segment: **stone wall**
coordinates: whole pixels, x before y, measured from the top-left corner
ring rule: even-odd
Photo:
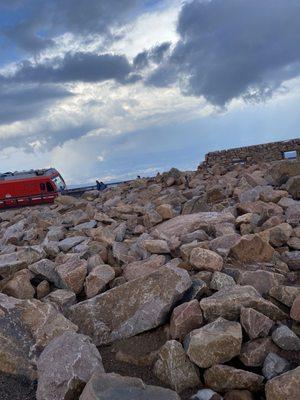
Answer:
[[[203,166],[210,167],[216,164],[222,165],[243,164],[252,164],[265,161],[266,162],[281,160],[288,157],[283,153],[296,150],[298,159],[300,156],[300,138],[290,140],[243,147],[211,152],[206,154]]]

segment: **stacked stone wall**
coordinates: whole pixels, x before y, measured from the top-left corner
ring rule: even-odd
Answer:
[[[227,166],[225,165],[240,164],[254,164],[260,162],[267,162],[281,160],[287,158],[286,152],[292,151],[296,151],[296,156],[300,158],[300,138],[285,141],[275,142],[257,145],[235,148],[207,153],[205,157],[204,166],[209,167],[217,164]]]

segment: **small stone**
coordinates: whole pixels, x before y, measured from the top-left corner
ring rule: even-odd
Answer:
[[[165,264],[165,256],[161,255],[152,255],[151,257],[145,260],[144,260],[133,262],[124,266],[123,270],[123,274],[126,280],[129,281],[145,276],[155,271]]]
[[[89,274],[86,278],[84,286],[87,298],[91,298],[95,296],[104,290],[107,284],[115,278],[115,271],[111,266],[103,264],[105,265],[100,265],[94,268]]]
[[[270,236],[269,237],[269,241],[272,246],[277,247],[283,246],[286,245],[291,235],[293,230],[290,224],[286,223],[282,223],[268,230]]]
[[[224,400],[254,400],[254,396],[253,395],[250,391],[246,390],[232,390],[228,392],[227,392],[224,397]]]
[[[58,310],[64,314],[68,309],[71,305],[75,304],[76,300],[76,297],[75,293],[69,290],[63,289],[58,289],[52,292],[44,298],[43,299],[44,302],[53,304]]]
[[[191,362],[185,353],[181,344],[174,340],[172,340],[165,343],[165,344],[160,350],[158,354],[158,359],[154,366],[154,373],[160,381],[169,386],[177,392],[181,392],[186,389],[192,388],[200,385],[201,383],[197,369]]]
[[[56,270],[59,276],[65,287],[71,290],[76,294],[79,294],[83,288],[84,281],[87,273],[87,262],[84,260],[79,258],[79,256],[71,254],[68,254],[56,259]]]
[[[281,349],[291,351],[299,351],[300,349],[300,338],[290,329],[285,325],[280,325],[272,334],[272,339],[276,345],[280,347]]]
[[[262,372],[266,379],[269,380],[277,376],[282,374],[287,371],[291,369],[291,366],[289,362],[285,359],[277,355],[276,353],[270,352],[266,357],[264,361]]]
[[[231,287],[235,285],[236,284],[233,278],[230,276],[226,274],[221,272],[215,271],[212,276],[212,278],[210,284],[210,288],[214,290],[220,290],[222,289]]]
[[[168,244],[165,240],[152,240],[148,239],[150,240],[143,240],[143,242],[142,243],[144,248],[151,253],[157,254],[161,254],[170,253],[170,250]]]
[[[298,295],[293,302],[292,307],[290,311],[290,315],[292,319],[298,322],[300,322],[300,295]]]
[[[190,262],[192,266],[199,270],[206,270],[214,272],[215,271],[219,271],[222,269],[223,265],[223,260],[221,256],[214,252],[213,251],[201,248],[196,248],[191,251],[190,258]]]
[[[40,282],[36,288],[36,295],[38,299],[41,299],[48,295],[50,292],[50,286],[48,281],[44,280],[41,282]]]
[[[204,373],[204,378],[206,386],[218,392],[222,392],[235,389],[243,389],[251,391],[259,391],[262,387],[263,377],[257,374],[247,371],[239,369],[234,368],[226,365],[215,365],[208,369]]]
[[[242,341],[242,332],[240,324],[237,322],[228,321],[222,318],[220,318],[215,321],[191,332],[186,338],[184,344],[187,354],[191,360],[193,362],[201,368],[207,368],[215,364],[227,362],[240,353]]]
[[[195,395],[191,397],[191,400],[221,400],[223,399],[219,394],[214,391],[210,389],[200,389]]]
[[[270,337],[265,338],[261,338],[249,341],[243,344],[241,350],[240,359],[245,366],[253,367],[257,367],[262,365],[267,355],[271,351],[276,351],[277,348],[272,341]]]
[[[170,335],[172,339],[183,340],[186,335],[193,330],[199,328],[203,322],[203,318],[201,309],[198,300],[193,300],[182,304],[176,307],[173,311],[170,322]]]
[[[268,381],[265,387],[266,400],[299,400],[300,386],[300,367],[295,369],[287,372]]]
[[[259,337],[263,337],[267,336],[274,323],[272,320],[263,314],[251,308],[242,307],[241,309],[240,320],[243,327],[251,339],[254,339]]]
[[[273,297],[277,300],[289,307],[292,307],[294,301],[297,296],[300,295],[300,287],[293,286],[289,286],[279,285],[281,286],[276,286],[272,287],[269,291],[269,295]]]

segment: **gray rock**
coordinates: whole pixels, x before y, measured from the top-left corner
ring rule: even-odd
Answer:
[[[81,395],[79,400],[154,400],[181,400],[177,393],[171,390],[155,386],[145,385],[143,381],[139,378],[125,377],[114,373],[104,374],[95,373],[85,387]]]
[[[85,236],[75,236],[73,237],[68,237],[59,242],[58,241],[58,246],[60,249],[62,251],[66,253],[67,252],[74,247],[83,242],[86,238]]]
[[[299,351],[300,349],[300,338],[290,329],[285,325],[280,325],[277,329],[273,331],[272,335],[272,339],[276,345],[283,349],[283,350],[294,351]]]
[[[86,301],[80,303],[71,307],[68,314],[71,320],[78,325],[81,332],[90,336],[96,345],[111,343],[116,340],[133,336],[139,333],[156,327],[166,322],[169,313],[174,305],[191,285],[191,281],[187,271],[174,267],[170,267],[164,266],[153,273],[126,283]]]
[[[273,378],[286,372],[291,369],[291,364],[285,359],[277,355],[276,353],[270,352],[267,356],[264,361],[262,372],[266,379],[269,380]]]
[[[233,278],[230,276],[224,273],[216,271],[216,272],[213,273],[212,278],[210,284],[210,288],[214,290],[220,290],[222,289],[231,287],[235,285],[236,284]]]
[[[54,262],[50,260],[45,258],[45,259],[40,260],[35,263],[28,266],[28,269],[34,273],[35,274],[40,275],[45,278],[50,282],[51,282],[58,288],[63,288],[66,286],[65,285],[62,281],[56,270],[56,266]]]
[[[214,391],[210,389],[200,389],[195,395],[190,398],[193,400],[221,400],[223,399],[219,394]]]
[[[65,400],[78,398],[87,382],[95,372],[103,373],[104,369],[101,357],[96,347],[88,337],[74,332],[66,332],[55,338],[47,345],[40,357],[37,364],[38,378],[37,395],[36,393],[37,400]]]

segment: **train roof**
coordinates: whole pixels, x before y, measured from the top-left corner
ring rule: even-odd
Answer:
[[[52,168],[48,168],[46,169],[33,170],[22,171],[8,172],[4,173],[0,173],[0,181],[6,181],[22,179],[28,179],[37,177],[48,176],[52,174],[53,173],[57,172],[56,169]]]

